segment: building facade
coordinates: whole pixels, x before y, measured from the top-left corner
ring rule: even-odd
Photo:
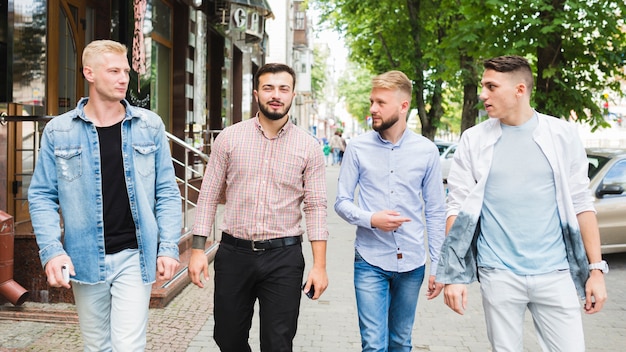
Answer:
[[[49,118],[73,109],[80,98],[87,95],[87,85],[82,75],[81,53],[84,47],[94,39],[111,39],[128,46],[131,71],[127,99],[133,105],[148,108],[161,116],[169,133],[208,154],[210,141],[221,129],[254,115],[257,109],[252,98],[252,78],[257,69],[265,63],[267,36],[264,23],[274,15],[266,0],[0,0],[0,116],[0,209],[13,217],[16,231],[16,280],[20,275],[18,266],[28,270],[35,270],[38,259],[28,212],[27,191],[36,160],[40,133]],[[31,291],[31,301],[56,301],[48,292],[43,294],[45,283],[23,283]],[[173,148],[172,155],[180,161],[185,157],[186,150]],[[177,176],[185,178],[184,171],[177,168]]]

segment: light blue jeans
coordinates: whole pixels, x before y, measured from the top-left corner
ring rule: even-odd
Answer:
[[[354,281],[362,345],[363,352],[380,351],[398,352],[411,350],[411,336],[420,288],[424,279],[425,267],[423,266],[411,271],[402,273],[387,271],[369,264],[355,250],[354,271]]]
[[[486,268],[479,268],[480,285],[488,335],[494,351],[521,352],[523,348],[523,331],[526,308],[531,312],[539,344],[543,351],[557,351],[580,352],[585,351],[585,346],[580,302],[572,279],[569,270],[562,270],[540,275],[521,276],[505,270]]]
[[[97,284],[82,284],[72,281],[72,285],[84,347],[84,351],[144,351],[146,343],[146,333],[149,310],[150,293],[152,285],[143,283],[139,263],[139,251],[135,249],[129,249],[121,252],[105,256],[106,282]]]
[[[333,165],[340,164],[340,151],[342,151],[338,148],[332,148],[333,161]]]

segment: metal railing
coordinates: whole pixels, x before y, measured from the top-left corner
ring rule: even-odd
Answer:
[[[183,149],[183,160],[179,160],[174,157],[174,147],[172,147],[172,160],[174,164],[179,166],[179,170],[183,170],[176,177],[176,182],[182,185],[181,196],[183,203],[183,236],[190,233],[194,213],[197,203],[189,198],[191,191],[198,195],[201,189],[190,181],[197,179],[202,179],[204,168],[208,162],[209,156],[203,152],[170,133],[166,131],[166,136],[174,145]],[[200,163],[197,163],[197,158],[190,158],[190,156],[198,156]],[[197,164],[203,166],[198,168]],[[201,184],[201,181],[196,183]]]

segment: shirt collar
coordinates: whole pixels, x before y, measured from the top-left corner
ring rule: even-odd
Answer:
[[[287,121],[282,127],[275,138],[278,138],[289,131],[292,128],[293,124],[290,118],[288,118]],[[259,114],[257,111],[257,113],[253,119],[256,127],[259,131],[260,132],[265,136],[265,134],[262,126],[259,121]]]
[[[411,133],[410,129],[407,126],[404,131],[401,137],[396,144],[393,144],[389,141],[385,139],[381,136],[379,132],[375,132],[380,142],[386,145],[390,145],[392,147],[400,147],[404,139],[406,138],[407,134]]]

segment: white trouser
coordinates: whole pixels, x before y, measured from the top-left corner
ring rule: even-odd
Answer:
[[[479,268],[480,284],[487,328],[488,337],[495,352],[521,352],[523,348],[523,332],[525,312],[527,307],[531,313],[542,351],[562,351],[573,352],[585,350],[581,313],[582,308],[572,279],[568,270],[561,270],[541,275],[519,276],[509,271],[489,268]]]
[[[123,352],[144,351],[146,343],[146,333],[149,310],[150,293],[152,285],[143,283],[140,270],[139,253],[137,249],[129,249],[121,252],[105,256],[106,282],[92,285],[72,282],[73,291],[84,345],[84,351],[118,351]]]

